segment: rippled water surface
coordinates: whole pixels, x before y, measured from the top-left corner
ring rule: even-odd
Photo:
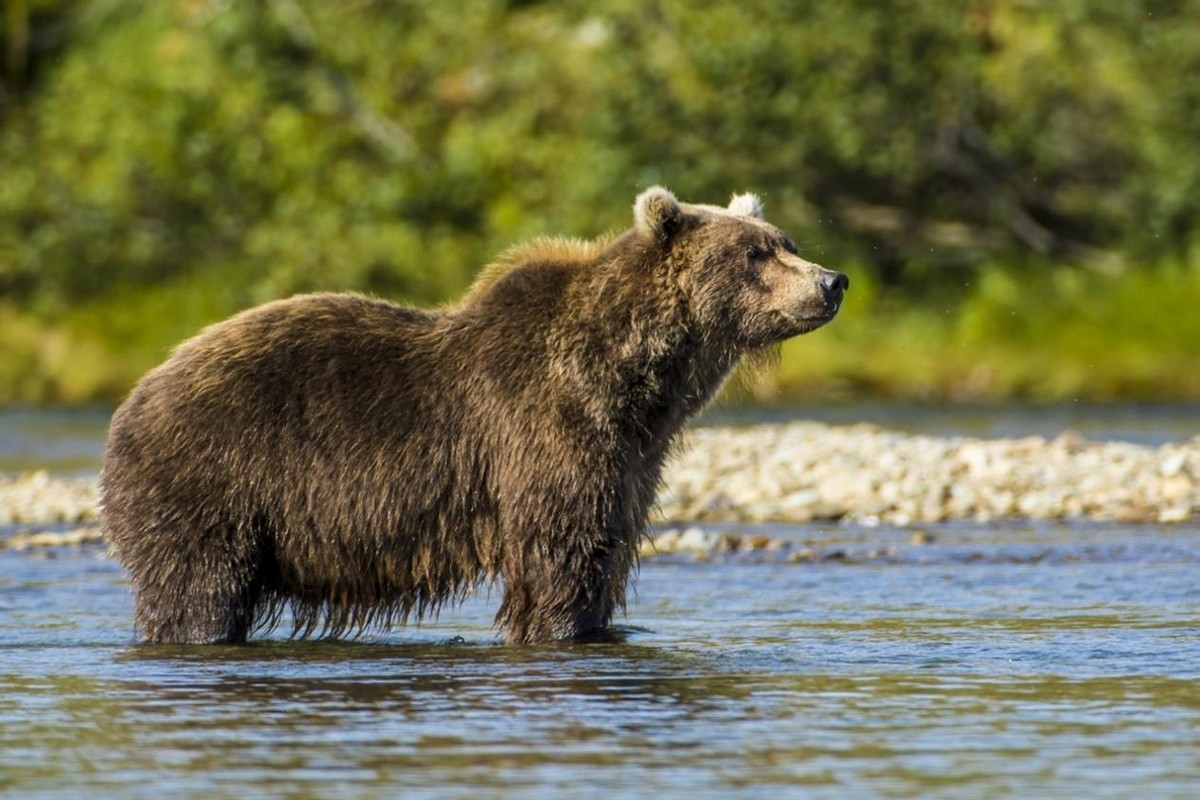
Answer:
[[[997,524],[929,527],[933,542],[915,545],[907,531],[817,525],[733,530],[785,538],[822,556],[793,564],[781,552],[716,557],[671,556],[645,560],[618,643],[517,648],[501,645],[489,625],[499,599],[485,593],[433,624],[342,643],[273,639],[238,648],[136,647],[127,585],[118,567],[96,547],[0,552],[0,796],[24,798],[119,797],[745,797],[1200,797],[1200,526],[1037,525]],[[1197,435],[1196,407],[1068,407],[955,409],[891,406],[809,408],[798,415],[836,423],[865,421],[912,432],[958,435],[1047,435],[1072,427],[1092,439],[1122,439],[1153,444]],[[0,411],[0,472],[40,467],[62,474],[94,474],[107,420],[106,410],[52,411]],[[706,423],[739,424],[796,418],[797,411],[717,412]]]
[[[699,561],[684,555],[644,561],[620,643],[514,648],[499,644],[489,624],[499,598],[483,595],[427,626],[371,636],[354,643],[267,641],[241,647],[197,648],[133,646],[129,591],[117,565],[96,548],[0,552],[0,794],[16,797],[607,797],[1193,797],[1200,789],[1200,534],[1196,527],[1026,526],[932,527],[933,543],[913,545],[909,532],[822,526],[775,528],[768,531],[835,557],[791,564],[779,553],[759,553]]]

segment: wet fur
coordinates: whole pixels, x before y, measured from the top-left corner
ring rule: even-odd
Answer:
[[[495,621],[515,643],[588,636],[604,629],[625,603],[626,587],[666,458],[678,431],[710,399],[742,355],[755,350],[702,312],[731,287],[713,278],[698,287],[688,271],[726,256],[727,243],[695,232],[703,225],[685,214],[664,237],[654,220],[599,243],[541,240],[511,252],[485,271],[459,305],[427,312],[355,294],[314,294],[266,304],[207,328],[145,377],[113,417],[101,480],[103,528],[112,549],[132,576],[138,628],[147,640],[159,642],[235,642],[275,625],[290,608],[295,634],[336,636],[427,618],[491,581],[503,579],[505,593]]]

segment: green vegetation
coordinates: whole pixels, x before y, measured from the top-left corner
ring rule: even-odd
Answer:
[[[960,302],[911,304],[894,298],[877,283],[859,279],[840,319],[826,331],[786,343],[778,374],[761,391],[786,393],[795,387],[826,396],[891,396],[952,401],[1010,399],[1035,401],[1200,398],[1200,269],[1167,264],[1153,270],[1130,271],[1114,278],[1060,266],[1037,273],[989,267],[979,270]]]
[[[359,289],[414,303],[442,302],[459,293],[480,266],[513,242],[544,232],[591,236],[626,224],[635,191],[660,181],[686,198],[720,201],[735,190],[755,190],[808,256],[853,276],[845,316],[829,329],[789,344],[771,385],[785,392],[989,398],[1200,396],[1200,0],[1072,0],[1046,5],[1014,0],[793,2],[756,0],[710,7],[680,0],[542,3],[273,0],[0,0],[0,401],[114,399],[178,340],[233,311],[274,297],[314,289]]]

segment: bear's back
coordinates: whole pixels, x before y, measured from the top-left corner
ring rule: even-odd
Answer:
[[[130,469],[171,473],[228,472],[228,468],[257,462],[273,453],[283,462],[294,454],[308,457],[325,433],[356,427],[360,440],[404,424],[404,418],[386,412],[388,406],[418,407],[429,388],[425,383],[438,314],[353,294],[301,295],[250,309],[212,326],[180,345],[166,362],[146,375],[113,417],[105,459],[105,478]]]
[[[207,377],[208,372],[226,372],[232,369],[265,368],[281,371],[288,368],[307,370],[319,365],[360,361],[374,353],[403,352],[419,346],[421,338],[436,324],[437,314],[353,293],[301,295],[252,308],[207,328],[196,336],[180,345],[160,370],[184,369],[187,373]],[[305,371],[296,378],[309,377]]]

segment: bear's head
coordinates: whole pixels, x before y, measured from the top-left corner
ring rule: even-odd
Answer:
[[[655,262],[681,289],[691,317],[706,336],[722,337],[737,350],[750,350],[766,347],[822,326],[835,318],[850,281],[844,274],[820,267],[800,257],[793,242],[779,229],[764,221],[761,202],[752,194],[735,195],[727,208],[683,203],[663,187],[653,187],[639,194],[634,205],[637,232],[656,253]]]

